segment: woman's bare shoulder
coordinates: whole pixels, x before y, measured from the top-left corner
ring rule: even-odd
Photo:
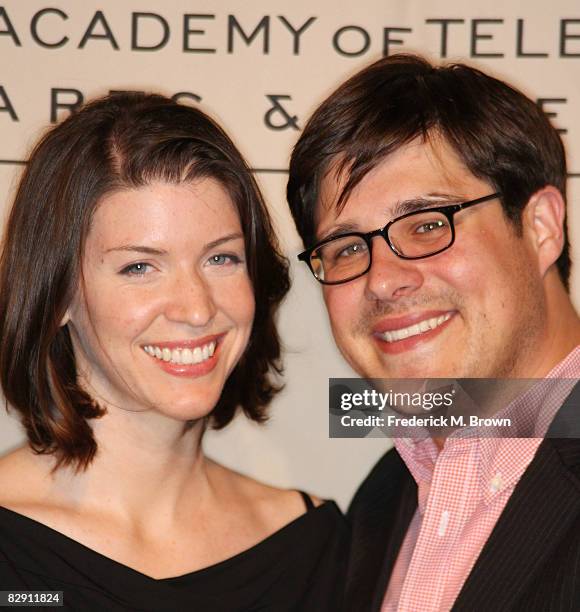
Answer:
[[[237,502],[237,507],[243,506],[251,508],[252,512],[271,527],[272,532],[291,522],[307,512],[308,508],[302,495],[299,491],[280,488],[269,485],[213,462],[211,467],[214,477],[232,499],[233,504]],[[322,500],[313,495],[308,495],[316,507],[322,504]]]
[[[47,462],[33,453],[28,446],[23,446],[0,457],[0,505],[11,509],[18,510],[28,506],[37,504],[46,494],[49,478],[48,480]]]

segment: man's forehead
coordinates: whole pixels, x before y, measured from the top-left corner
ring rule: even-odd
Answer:
[[[366,173],[345,197],[343,193],[348,182],[352,165],[339,158],[332,161],[321,181],[314,216],[315,230],[318,238],[332,226],[359,229],[363,226],[370,212],[385,221],[418,209],[436,205],[440,202],[459,202],[470,193],[470,185],[481,182],[466,167],[453,150],[442,137],[432,137],[427,140],[417,139],[401,147],[380,161]]]

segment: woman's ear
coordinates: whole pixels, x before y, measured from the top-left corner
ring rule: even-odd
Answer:
[[[562,194],[556,187],[549,185],[532,194],[525,210],[524,224],[529,232],[532,240],[532,245],[537,255],[538,264],[540,275],[544,276],[549,268],[556,262],[562,252],[564,244],[564,229],[566,206]]]
[[[70,309],[67,309],[65,313],[60,322],[60,327],[64,327],[69,322],[70,318]]]

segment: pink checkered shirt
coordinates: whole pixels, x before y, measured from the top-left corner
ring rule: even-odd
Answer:
[[[484,437],[480,438],[456,436],[452,433],[440,452],[431,438],[416,440],[401,438],[395,440],[395,446],[416,481],[418,488],[418,507],[410,524],[397,558],[380,612],[438,612],[450,610],[519,480],[532,460],[541,442],[541,437],[516,438]],[[541,383],[508,407],[513,422],[519,413],[536,420],[532,430],[528,423],[520,421],[521,429],[542,437],[575,381],[570,379],[569,385]],[[549,373],[547,378],[580,379],[580,345]],[[523,401],[526,407],[524,411],[518,409]]]

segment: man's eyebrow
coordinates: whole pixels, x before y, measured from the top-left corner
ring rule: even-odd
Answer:
[[[385,214],[390,215],[392,220],[405,214],[431,208],[437,207],[442,205],[459,203],[465,201],[465,198],[461,196],[443,193],[430,193],[422,197],[412,198],[397,202],[393,208]]]
[[[321,241],[352,232],[359,232],[361,231],[360,227],[356,224],[351,222],[344,222],[333,226],[331,231],[325,233],[317,238],[317,241]]]
[[[167,250],[155,248],[143,245],[126,244],[110,248],[105,251],[105,253],[120,251],[118,252],[133,252],[160,256],[167,255]],[[209,250],[227,242],[238,239],[243,238],[243,234],[238,232],[226,235],[208,243],[204,247],[205,250]]]
[[[392,208],[384,210],[385,221],[384,226],[390,221],[405,214],[448,204],[460,203],[465,201],[464,197],[454,194],[450,194],[437,192],[429,193],[422,197],[417,197],[397,202]],[[333,226],[332,230],[318,237],[316,241],[321,241],[350,232],[362,232],[360,224],[352,222],[343,222]]]

